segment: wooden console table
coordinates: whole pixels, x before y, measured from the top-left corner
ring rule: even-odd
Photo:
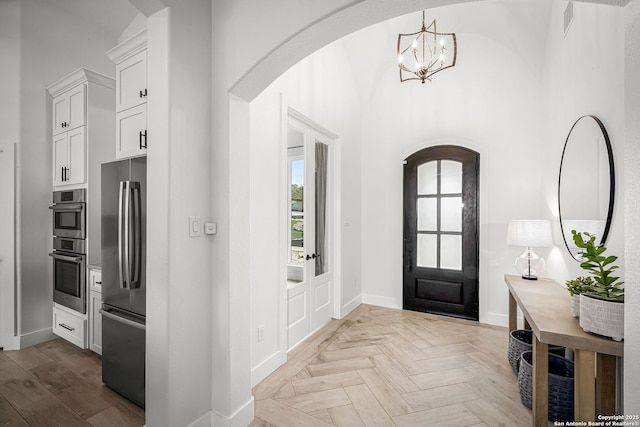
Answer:
[[[615,415],[616,373],[616,356],[623,356],[624,343],[583,331],[579,325],[579,320],[571,315],[569,307],[570,296],[567,290],[556,282],[547,279],[527,280],[515,275],[505,275],[505,281],[509,290],[509,331],[517,329],[517,306],[522,310],[526,325],[530,326],[533,333],[533,396],[532,409],[534,426],[547,426],[548,410],[548,345],[558,345],[574,348],[574,421],[597,421],[597,415]]]

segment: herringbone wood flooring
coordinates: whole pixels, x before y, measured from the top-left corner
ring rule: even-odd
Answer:
[[[255,419],[250,427],[361,426],[531,426],[531,412],[520,403],[516,377],[507,362],[508,333],[506,329],[463,320],[408,311],[361,305],[342,321],[334,320],[288,353],[288,361],[253,389],[255,401]]]

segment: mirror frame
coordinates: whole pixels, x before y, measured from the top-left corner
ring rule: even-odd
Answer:
[[[608,212],[602,237],[598,244],[603,246],[608,236],[612,220],[615,196],[615,170],[613,152],[609,136],[605,127],[601,120],[597,117],[593,115],[583,115],[575,121],[570,130],[565,141],[562,154],[558,179],[558,209],[561,232],[565,246],[570,255],[577,261],[581,261],[577,256],[572,253],[566,238],[563,225],[562,214],[562,206],[560,194],[561,190],[562,172],[562,168],[568,143],[574,128],[582,119],[589,118],[593,119],[599,127],[602,133],[607,150],[609,167],[609,176],[610,184]]]

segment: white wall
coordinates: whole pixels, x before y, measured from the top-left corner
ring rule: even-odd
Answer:
[[[153,426],[184,426],[198,423],[211,424],[212,380],[215,363],[212,359],[212,315],[211,252],[212,236],[189,237],[189,216],[199,216],[203,221],[210,220],[211,132],[211,100],[210,96],[211,74],[211,4],[208,0],[164,2],[170,6],[147,18],[149,84],[148,107],[148,206],[147,330],[146,423]],[[226,375],[216,370],[215,375]]]
[[[625,162],[624,147],[624,50],[623,9],[614,7],[580,2],[574,2],[574,20],[565,38],[563,28],[563,14],[566,3],[554,2],[550,19],[544,75],[545,105],[543,151],[543,187],[545,206],[545,216],[552,220],[554,238],[557,248],[552,253],[547,263],[549,276],[561,283],[584,273],[577,262],[567,253],[560,230],[557,200],[559,166],[565,141],[573,123],[581,116],[588,114],[597,116],[604,124],[609,135],[615,160],[616,177],[616,189],[613,219],[606,245],[610,254],[619,256],[620,274],[624,277],[625,270],[624,243],[625,182],[624,169]],[[607,61],[602,61],[600,52],[606,52]]]
[[[636,207],[640,206],[640,145],[640,99],[637,95],[640,91],[640,83],[637,77],[640,72],[640,10],[640,2],[634,0],[624,9],[625,39],[624,50],[625,54],[624,81],[624,115],[625,121],[624,168],[620,168],[620,175],[624,174],[625,186],[623,196],[625,200],[624,238],[625,276],[626,283],[625,296],[625,349],[624,370],[625,377],[624,390],[625,399],[624,406],[625,414],[632,415],[640,414],[640,380],[640,360],[637,356],[640,352],[640,310],[633,309],[640,306],[640,264],[638,256],[640,252],[640,210]],[[619,151],[624,151],[620,146]]]
[[[16,0],[0,2],[0,55],[3,65],[0,69],[0,79],[3,83],[0,87],[0,97],[3,101],[0,105],[0,140],[17,142],[19,135],[20,102],[19,97],[20,80],[19,76],[20,64],[20,2]]]
[[[541,168],[542,110],[540,70],[529,68],[529,59],[509,44],[523,39],[518,23],[502,19],[502,7],[493,2],[453,6],[436,10],[431,15],[437,18],[440,31],[455,31],[458,42],[458,60],[456,66],[434,76],[431,83],[399,82],[396,65],[392,63],[380,74],[372,96],[364,110],[363,131],[362,169],[363,173],[362,202],[362,277],[364,302],[402,308],[403,160],[418,150],[432,145],[453,144],[465,146],[480,153],[479,207],[480,239],[480,321],[505,325],[507,321],[507,291],[503,277],[505,273],[514,274],[513,261],[524,248],[509,248],[506,244],[506,227],[510,219],[539,218],[543,216],[540,172]],[[420,13],[412,14],[413,27],[407,27],[407,19],[399,18],[386,25],[404,33],[419,25]],[[466,32],[479,15],[490,32],[479,27],[473,33]],[[538,33],[528,34],[528,38],[544,40],[544,26],[540,26]],[[387,51],[394,52],[395,39],[388,39]]]
[[[251,103],[250,192],[250,240],[246,245],[250,262],[251,298],[251,343],[252,383],[257,383],[286,359],[287,342],[286,327],[280,320],[286,319],[286,301],[282,301],[283,291],[286,287],[286,267],[282,249],[286,211],[286,154],[281,133],[286,108],[291,107],[340,137],[334,148],[342,152],[341,206],[342,216],[335,225],[342,228],[340,271],[334,271],[334,277],[341,277],[342,286],[340,314],[344,315],[350,309],[346,305],[355,299],[358,304],[360,293],[360,123],[359,103],[349,62],[341,43],[337,42],[319,51],[297,64],[270,86]],[[264,325],[264,341],[257,342],[257,325]],[[344,224],[347,218],[349,225]]]

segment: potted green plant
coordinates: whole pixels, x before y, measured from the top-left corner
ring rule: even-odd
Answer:
[[[573,317],[579,317],[580,311],[580,295],[584,293],[592,290],[594,285],[594,280],[589,276],[584,277],[580,276],[574,279],[566,281],[566,286],[571,296],[570,309]]]
[[[580,297],[580,326],[586,331],[610,337],[617,341],[621,341],[624,337],[624,282],[620,281],[620,278],[613,275],[618,266],[614,264],[618,256],[605,256],[606,246],[595,244],[595,236],[588,233],[581,233],[572,230],[574,243],[581,251],[582,260],[580,267],[589,272],[593,279],[592,288],[582,293]],[[587,236],[586,240],[581,234]]]

